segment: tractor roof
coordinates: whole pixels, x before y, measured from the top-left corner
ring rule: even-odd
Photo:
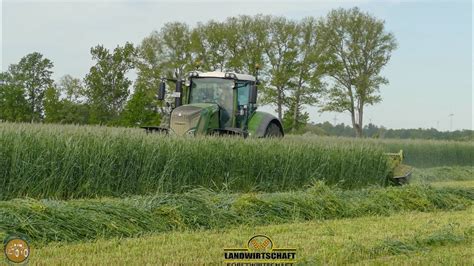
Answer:
[[[256,80],[254,76],[246,74],[241,74],[233,72],[220,72],[214,71],[216,72],[197,72],[199,77],[207,77],[220,78],[224,78],[228,77],[225,75],[230,73],[235,75],[237,80],[254,81]]]

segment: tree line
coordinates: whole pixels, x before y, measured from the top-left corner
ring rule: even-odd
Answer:
[[[332,10],[322,18],[309,17],[299,20],[293,20],[278,16],[263,15],[230,17],[223,21],[211,20],[205,23],[199,23],[193,27],[181,22],[168,23],[142,40],[138,46],[128,43],[110,50],[100,45],[91,48],[90,53],[95,63],[83,79],[67,75],[54,82],[52,78],[53,62],[37,52],[26,55],[17,63],[9,66],[8,71],[1,73],[0,108],[0,120],[132,126],[159,124],[163,113],[163,103],[155,98],[161,77],[184,77],[187,72],[198,69],[205,71],[230,71],[255,74],[256,65],[260,66],[259,76],[261,80],[259,103],[273,105],[287,132],[300,130],[308,123],[309,116],[304,107],[318,106],[320,111],[346,112],[350,115],[355,136],[362,136],[364,107],[381,101],[378,89],[389,82],[380,74],[397,45],[394,35],[385,30],[383,21],[356,8]],[[127,74],[133,70],[138,75],[133,82]]]
[[[378,126],[371,123],[365,125],[363,129],[363,136],[370,138],[404,139],[416,139],[439,140],[468,141],[474,141],[474,131],[465,129],[464,130],[446,131],[440,131],[434,128],[424,129],[420,128],[414,129],[388,129],[382,126]],[[355,137],[355,133],[351,126],[342,123],[335,125],[328,122],[321,123],[310,123],[296,132],[298,134],[310,134],[321,136]]]

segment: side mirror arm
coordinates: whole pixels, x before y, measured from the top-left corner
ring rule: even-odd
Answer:
[[[257,86],[255,83],[251,85],[249,95],[249,103],[252,104],[256,104],[257,100]]]
[[[161,79],[158,92],[158,100],[163,100],[165,99],[166,87],[165,80],[163,79]]]

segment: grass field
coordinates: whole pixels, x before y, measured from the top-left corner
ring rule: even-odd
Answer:
[[[0,196],[0,200],[22,197],[65,199],[99,197],[117,197],[153,194],[160,192],[178,193],[201,187],[218,191],[251,192],[266,192],[299,190],[318,180],[323,180],[327,184],[351,189],[375,185],[386,185],[389,169],[384,152],[404,150],[406,163],[416,167],[451,165],[473,165],[474,144],[470,142],[353,139],[343,138],[300,137],[290,136],[281,140],[263,140],[232,138],[173,138],[157,135],[147,135],[140,129],[113,128],[86,126],[35,125],[27,124],[0,123]]]
[[[474,261],[472,249],[473,232],[474,172],[472,156],[474,149],[473,142],[417,141],[300,137],[292,136],[279,140],[245,140],[234,138],[213,138],[181,139],[147,134],[135,129],[17,124],[0,123],[0,239],[12,232],[27,234],[33,247],[30,260],[31,265],[88,265],[220,264],[223,260],[223,247],[241,247],[253,234],[262,233],[271,236],[277,246],[297,248],[298,265],[332,264],[391,265],[472,265]],[[410,185],[399,187],[385,186],[389,167],[384,152],[404,149],[406,162],[415,167]]]
[[[474,159],[474,142],[441,141],[427,140],[398,140],[388,139],[386,140],[367,140],[367,141],[376,143],[382,146],[382,149],[393,152],[398,152],[401,148],[404,152],[405,158],[405,163],[419,168],[427,168],[443,166],[470,166],[472,167]]]
[[[474,187],[474,178],[467,172],[473,170],[465,167],[417,170],[413,180],[414,184],[429,182],[432,191],[449,191],[463,197],[464,207],[445,205],[450,197],[443,196],[434,198],[441,208],[427,208],[426,201],[415,200],[418,192],[426,200],[427,187],[417,185],[398,188],[379,188],[337,192],[324,186],[317,190],[322,195],[332,195],[332,201],[337,193],[345,194],[354,206],[363,207],[366,212],[347,218],[340,216],[313,219],[309,221],[295,219],[279,220],[270,220],[264,223],[254,220],[248,223],[238,223],[231,226],[192,228],[177,228],[172,231],[142,233],[139,237],[105,239],[103,235],[94,241],[52,242],[33,241],[33,249],[30,261],[31,265],[71,265],[86,264],[90,265],[107,264],[127,265],[176,264],[218,264],[222,262],[223,247],[241,247],[253,234],[262,233],[269,235],[278,246],[297,248],[298,265],[328,264],[393,265],[471,265],[474,260],[472,249],[473,226],[472,187]],[[419,178],[441,172],[449,174],[444,177],[435,177],[425,180]],[[67,225],[67,220],[64,216],[62,221],[55,230]],[[269,212],[259,217],[266,219],[273,217]],[[319,202],[321,207],[332,206],[327,202]],[[261,212],[249,213],[248,218],[257,216]],[[275,193],[268,193],[269,198],[278,199]],[[393,194],[386,191],[407,192]],[[204,212],[210,217],[216,214]],[[52,229],[45,223],[44,228]],[[373,198],[363,200],[368,195]],[[74,201],[64,201],[68,204]],[[79,202],[88,200],[75,200]]]
[[[389,169],[383,150],[372,145],[354,142],[348,145],[345,141],[317,141],[305,142],[288,139],[281,140],[228,138],[176,138],[158,135],[148,135],[138,129],[95,127],[37,125],[0,123],[0,199],[9,199],[18,197],[49,198],[59,199],[154,194],[158,192],[181,192],[200,187],[216,190],[238,191],[239,192],[297,190],[317,180],[323,180],[328,184],[336,184],[345,188],[354,188],[377,184],[381,185],[385,184]]]
[[[364,189],[351,191],[332,189],[323,184],[316,184],[306,191],[250,194],[224,194],[200,190],[177,195],[163,194],[150,197],[135,197],[122,199],[76,200],[65,201],[22,199],[7,201],[0,201],[0,237],[10,230],[27,235],[36,243],[47,243],[53,241],[62,241],[69,242],[99,238],[122,237],[132,237],[151,232],[162,232],[178,230],[191,230],[225,228],[230,228],[240,225],[262,225],[304,221],[333,219],[377,215],[387,216],[398,212],[409,211],[463,210],[469,207],[474,199],[474,190],[458,188],[433,188],[425,186],[412,186]]]
[[[106,240],[68,245],[54,244],[32,251],[31,264],[52,265],[57,264],[72,265],[82,262],[92,264],[126,265],[165,264],[179,263],[186,264],[223,263],[223,247],[242,247],[253,234],[264,233],[272,237],[276,246],[297,248],[298,263],[307,265],[324,264],[338,265],[350,263],[373,264],[437,265],[441,264],[458,265],[470,265],[473,261],[471,245],[474,229],[472,225],[472,209],[462,211],[422,213],[414,212],[402,213],[387,217],[379,217],[375,216],[351,219],[330,220],[318,222],[296,223],[258,227],[243,226],[235,229],[222,231],[178,232],[146,236],[139,238]]]

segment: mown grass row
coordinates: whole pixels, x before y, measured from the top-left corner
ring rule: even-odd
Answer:
[[[263,225],[302,221],[366,216],[371,215],[389,215],[397,212],[408,211],[462,210],[472,205],[474,198],[474,190],[458,189],[434,188],[427,186],[414,186],[379,188],[371,188],[359,190],[346,190],[332,189],[321,183],[317,183],[306,191],[292,192],[240,194],[216,193],[201,189],[181,194],[161,194],[153,196],[138,196],[122,199],[96,199],[63,201],[24,199],[18,199],[7,201],[0,201],[0,237],[9,233],[18,233],[27,235],[36,243],[47,243],[53,241],[62,241],[69,242],[101,238],[138,236],[145,233],[178,230],[191,230],[227,228],[240,225]]]
[[[462,211],[410,212],[400,213],[388,216],[369,216],[351,219],[339,219],[310,222],[300,222],[261,226],[240,226],[227,230],[212,230],[175,232],[151,234],[135,238],[115,238],[69,244],[53,243],[33,250],[30,263],[41,265],[75,265],[79,264],[98,265],[171,265],[223,265],[223,247],[244,247],[250,237],[263,233],[271,237],[277,247],[297,248],[297,265],[463,265],[472,265],[472,240],[474,233],[471,218],[472,207]],[[101,254],[96,256],[90,254]]]
[[[157,135],[147,135],[142,130],[117,128],[41,125],[0,123],[0,199],[8,199],[22,197],[68,199],[73,198],[154,194],[158,192],[183,192],[197,187],[244,192],[255,191],[286,191],[300,189],[316,180],[323,180],[328,184],[336,184],[344,188],[355,188],[371,185],[384,185],[389,171],[386,158],[381,149],[366,144],[325,141],[315,141],[311,142],[284,140],[225,138],[175,138]]]

